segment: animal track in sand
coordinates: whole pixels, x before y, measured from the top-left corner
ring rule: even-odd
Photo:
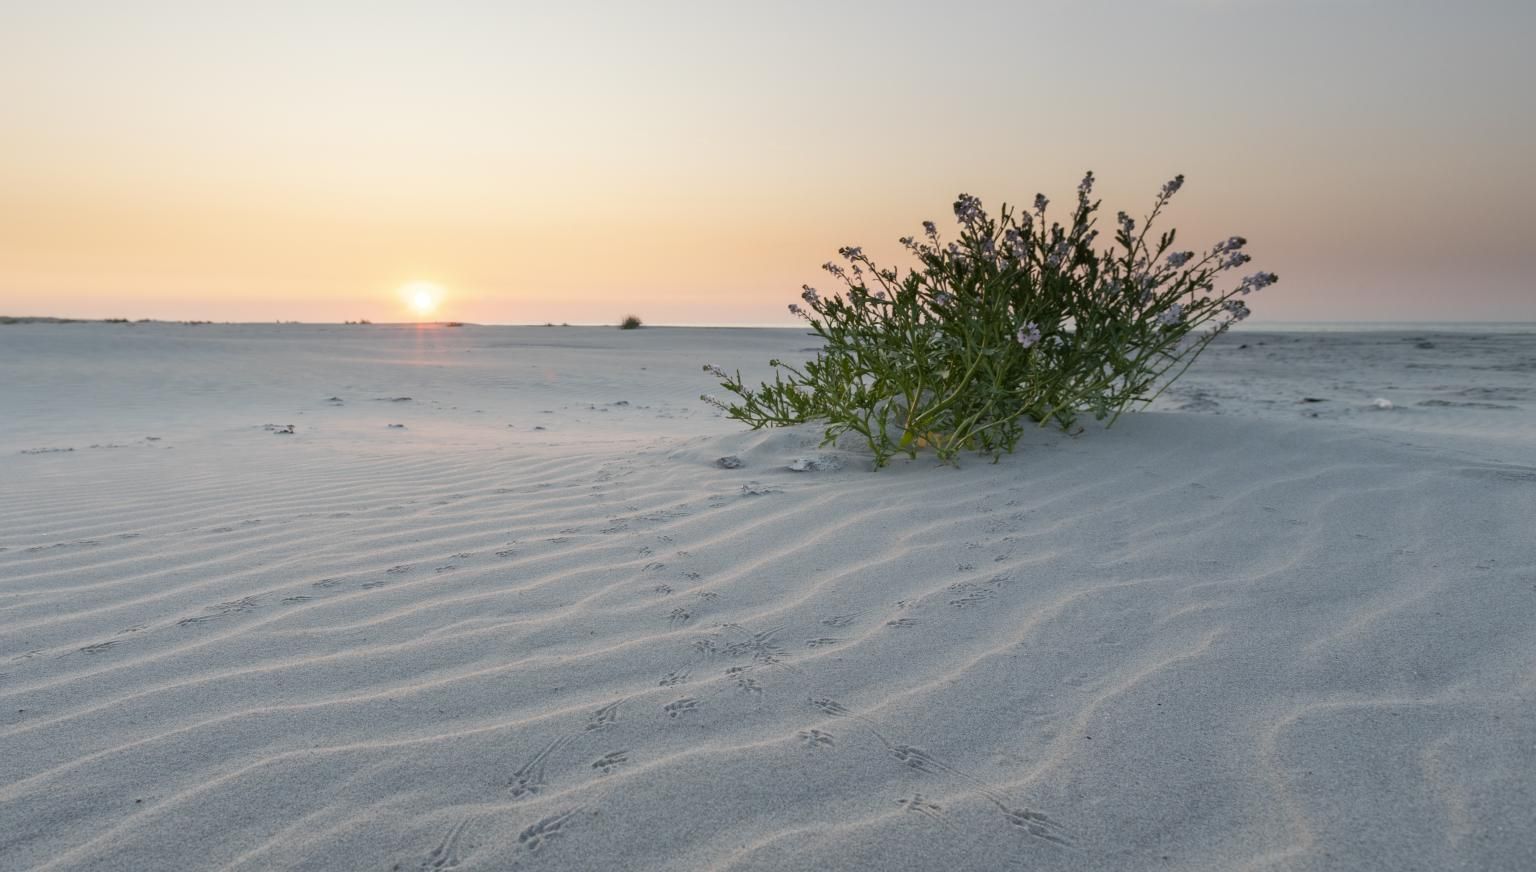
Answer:
[[[841,643],[844,639],[829,637],[824,637],[805,641],[806,647],[811,648],[819,648],[832,646]]]
[[[653,587],[653,592],[663,595],[669,595],[675,591],[671,586],[664,584],[658,584]]]
[[[590,767],[604,775],[610,774],[628,762],[628,750],[609,752],[592,763]]]
[[[861,613],[854,613],[855,614],[837,615],[823,619],[819,622],[827,626],[837,628],[844,628],[852,625]]]
[[[209,608],[210,611],[217,611],[224,614],[248,612],[258,607],[259,603],[257,597],[249,596],[236,600],[225,602]]]
[[[1043,813],[1024,808],[1010,808],[994,800],[1002,812],[1009,825],[1018,829],[1033,837],[1062,846],[1071,846],[1072,842],[1067,836],[1063,825],[1051,819]]]
[[[675,671],[669,673],[658,682],[658,686],[674,686],[688,681],[691,675],[689,671]]]
[[[895,759],[912,769],[929,774],[936,774],[940,771],[953,771],[936,760],[921,748],[904,744],[889,746],[889,749]]]
[[[318,588],[329,588],[337,586],[343,583],[343,579],[333,578],[326,578],[313,583],[311,587]]]
[[[564,829],[580,808],[573,808],[541,819],[523,830],[518,837],[518,841],[530,851],[538,851],[544,843],[563,833]]]
[[[746,638],[728,644],[721,650],[726,656],[735,657],[750,655],[755,662],[768,663],[780,663],[787,655],[786,649],[773,638],[784,628],[782,626],[755,633],[750,632],[738,624],[724,624],[721,628],[741,634]]]
[[[376,589],[385,586],[387,582],[380,580],[375,580],[361,584],[359,588],[367,590]]]
[[[621,699],[598,709],[591,715],[587,724],[584,728],[584,732],[592,732],[606,729],[613,726],[617,723],[618,708],[627,700]]]
[[[805,747],[812,749],[829,748],[835,745],[834,734],[813,728],[797,732],[797,735],[801,740]]]
[[[669,614],[669,623],[675,625],[685,624],[690,620],[692,616],[688,609],[681,607],[673,609]]]
[[[388,574],[402,574],[408,572],[415,567],[413,564],[398,564],[384,571]]]
[[[970,586],[962,595],[954,599],[949,600],[948,605],[957,608],[968,608],[981,604],[997,596],[995,591],[985,588]]]
[[[470,818],[464,818],[450,828],[439,843],[428,855],[419,868],[427,872],[457,867],[462,859],[459,846],[465,830],[470,822]]]
[[[753,678],[745,676],[739,676],[736,681],[737,688],[747,694],[753,696],[760,696],[764,693],[761,685]]]
[[[947,828],[959,832],[943,815],[941,806],[927,799],[920,793],[915,793],[912,797],[896,800],[896,804],[900,805],[906,810],[934,820]]]
[[[853,716],[853,712],[834,700],[826,698],[812,698],[807,702],[813,707],[825,714],[835,717],[848,717]]]
[[[112,640],[88,645],[78,649],[82,653],[93,655],[102,653],[119,644],[118,640]]]
[[[510,797],[515,800],[536,795],[546,785],[545,776],[545,766],[551,756],[571,740],[569,736],[562,736],[554,740],[524,765],[514,772],[509,788]]]
[[[699,702],[696,698],[688,697],[684,697],[673,701],[664,706],[663,710],[669,718],[675,719],[684,714],[694,712],[698,709]]]
[[[890,627],[903,629],[910,628],[917,625],[918,620],[910,618],[900,618],[886,622],[885,626]]]

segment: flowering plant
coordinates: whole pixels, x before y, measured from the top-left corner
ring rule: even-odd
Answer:
[[[923,222],[924,235],[900,239],[918,263],[905,271],[880,268],[856,246],[839,249],[843,262],[822,265],[844,288],[828,296],[807,285],[789,311],[806,319],[825,345],[814,360],[796,366],[773,359],[774,380],[750,389],[739,374],[705,366],[736,399],[730,404],[706,395],[703,399],[754,428],[826,421],[824,445],[855,432],[868,444],[878,469],[894,455],[932,447],[942,461],[954,463],[963,449],[993,455],[1015,449],[1026,421],[1070,427],[1082,413],[1112,424],[1125,409],[1150,402],[1188,367],[1214,338],[1250,313],[1242,297],[1276,282],[1274,273],[1256,272],[1236,282],[1225,275],[1249,262],[1242,236],[1223,240],[1201,254],[1176,248],[1176,231],[1150,236],[1152,225],[1184,183],[1181,175],[1164,185],[1141,223],[1119,212],[1112,244],[1096,251],[1098,207],[1090,171],[1079,184],[1069,223],[1047,222],[1048,199],[1038,194],[1030,211],[1004,206],[994,218],[977,198],[962,193],[954,205],[959,237],[945,243],[933,222]]]

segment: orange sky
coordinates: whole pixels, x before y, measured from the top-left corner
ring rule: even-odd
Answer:
[[[783,308],[841,244],[858,244],[896,261],[897,239],[928,218],[944,222],[957,192],[976,193],[989,207],[1046,192],[1064,202],[1084,169],[1096,171],[1106,209],[1139,212],[1174,172],[1190,177],[1170,216],[1192,246],[1238,232],[1250,238],[1256,266],[1279,272],[1283,282],[1253,302],[1256,320],[1536,320],[1536,256],[1528,205],[1536,199],[1536,105],[1525,93],[1536,67],[1523,42],[1536,28],[1534,5],[1272,0],[1152,0],[1134,3],[661,3],[644,4],[108,3],[7,4],[0,22],[0,314],[258,320],[409,319],[396,289],[418,279],[446,288],[439,317],[482,322],[612,322],[631,311],[654,323],[792,323]]]

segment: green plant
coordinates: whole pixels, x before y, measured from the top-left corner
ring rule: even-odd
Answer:
[[[851,431],[864,439],[880,468],[894,455],[932,447],[941,461],[955,463],[961,450],[974,450],[994,456],[1014,450],[1027,421],[1069,427],[1083,413],[1112,423],[1128,408],[1149,402],[1189,366],[1213,338],[1249,314],[1242,296],[1276,282],[1274,273],[1258,272],[1223,290],[1216,290],[1223,273],[1249,262],[1244,238],[1231,236],[1200,255],[1175,249],[1176,231],[1150,236],[1152,226],[1184,181],[1181,175],[1164,185],[1141,225],[1121,211],[1112,245],[1096,251],[1098,201],[1091,199],[1094,176],[1083,177],[1069,224],[1047,223],[1048,199],[1037,194],[1032,211],[1004,207],[992,218],[977,198],[962,194],[954,205],[960,236],[945,244],[933,222],[924,222],[924,236],[900,240],[918,262],[904,272],[878,267],[857,246],[839,249],[847,265],[829,262],[822,267],[845,286],[840,294],[825,296],[807,285],[789,311],[806,319],[825,345],[814,360],[795,366],[773,359],[774,380],[749,389],[737,373],[705,365],[736,398],[731,404],[706,395],[703,399],[753,428],[825,421],[824,445]]]
[[[629,315],[624,318],[620,324],[620,328],[625,330],[636,329],[642,326],[641,319],[633,315]]]

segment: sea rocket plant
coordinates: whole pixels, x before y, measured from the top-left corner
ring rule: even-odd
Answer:
[[[923,221],[923,235],[899,240],[918,262],[905,272],[877,267],[857,245],[838,250],[848,269],[830,260],[822,268],[846,288],[826,297],[808,285],[788,311],[805,319],[826,344],[816,358],[798,367],[773,360],[774,380],[749,389],[739,376],[705,365],[737,401],[706,400],[754,428],[825,421],[825,444],[848,432],[860,435],[873,453],[877,469],[896,454],[932,447],[942,461],[954,462],[962,449],[998,455],[1015,448],[1026,420],[1068,427],[1084,412],[1112,423],[1124,410],[1149,402],[1187,368],[1213,338],[1250,314],[1243,296],[1275,284],[1276,274],[1256,271],[1231,287],[1224,274],[1250,261],[1244,237],[1232,236],[1204,252],[1174,251],[1175,230],[1149,238],[1152,226],[1185,181],[1182,175],[1164,184],[1141,222],[1119,212],[1112,244],[1098,251],[1092,172],[1082,178],[1068,223],[1047,222],[1048,197],[1035,195],[1033,212],[1002,208],[994,218],[974,195],[960,194],[953,206],[959,237],[945,243],[935,223]]]

